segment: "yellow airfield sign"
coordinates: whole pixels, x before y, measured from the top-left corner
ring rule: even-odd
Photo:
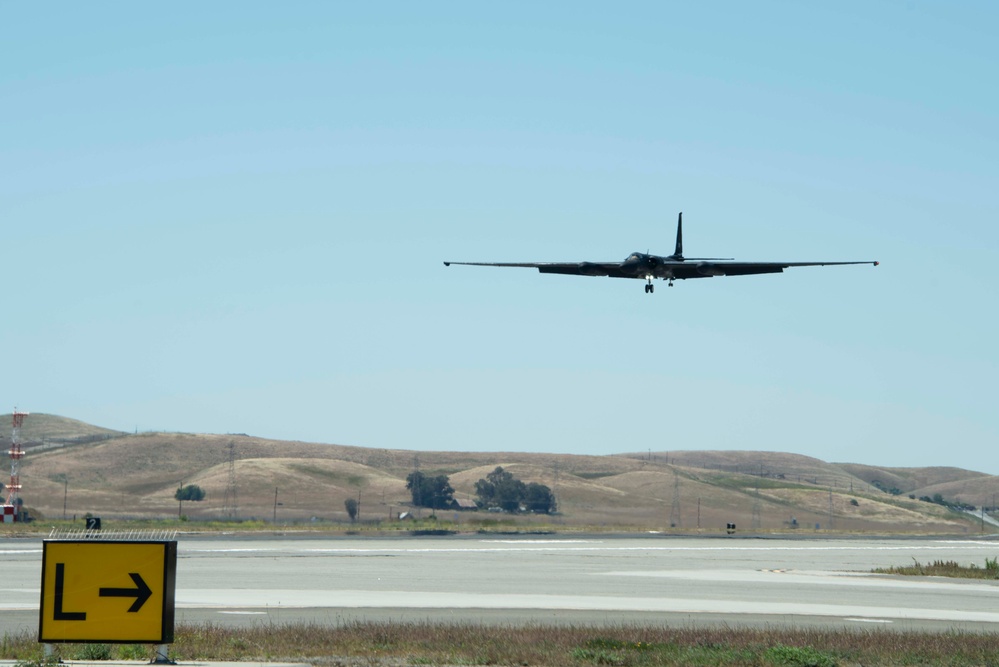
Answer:
[[[39,632],[39,642],[172,643],[173,637],[177,542],[173,541],[120,541],[91,539],[87,540],[47,540],[43,542],[43,556]]]

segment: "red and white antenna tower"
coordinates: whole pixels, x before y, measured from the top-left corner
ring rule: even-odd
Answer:
[[[12,417],[13,424],[11,440],[11,448],[9,452],[11,459],[11,471],[10,482],[7,486],[7,494],[5,505],[12,507],[15,521],[19,512],[18,504],[21,486],[19,478],[19,465],[24,453],[21,447],[20,431],[24,418],[29,413],[19,412],[15,407]]]

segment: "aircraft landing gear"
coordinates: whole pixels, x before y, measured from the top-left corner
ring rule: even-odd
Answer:
[[[668,282],[668,287],[673,287],[673,278],[670,278]]]
[[[653,293],[654,291],[654,286],[651,281],[651,279],[650,278],[648,284],[646,284],[645,288],[645,292],[648,293]]]

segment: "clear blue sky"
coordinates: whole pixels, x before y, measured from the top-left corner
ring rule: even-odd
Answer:
[[[995,36],[999,7],[989,2],[533,3],[26,3],[0,2],[0,208],[6,300],[0,344],[4,352],[0,404],[124,429],[228,433],[387,448],[603,453],[690,449],[757,449],[797,452],[826,460],[897,466],[956,465],[999,475],[996,293],[999,252],[999,56]],[[533,270],[444,267],[441,261],[612,261],[636,250],[670,253],[679,210],[684,210],[686,254],[782,261],[881,260],[881,267],[800,268],[779,275],[687,281],[646,296],[640,281],[542,275]]]

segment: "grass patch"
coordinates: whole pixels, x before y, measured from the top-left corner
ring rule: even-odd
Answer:
[[[814,485],[797,482],[792,480],[750,476],[746,475],[729,475],[725,476],[715,475],[707,478],[707,482],[717,487],[746,492],[751,492],[756,490],[777,489],[796,489],[812,491],[817,490]]]
[[[111,644],[103,643],[88,643],[81,646],[70,655],[71,660],[86,661],[103,661],[112,660],[115,656],[115,651]]]
[[[340,485],[352,487],[361,487],[365,485],[368,480],[362,475],[347,473],[340,471],[309,464],[299,464],[295,463],[287,466],[292,470],[320,479],[322,479]]]
[[[486,626],[467,623],[346,623],[328,625],[314,624],[262,625],[236,629],[211,623],[177,625],[169,658],[178,661],[294,661],[322,667],[397,667],[401,665],[517,665],[555,667],[585,667],[593,664],[620,667],[654,667],[675,665],[823,667],[838,665],[864,665],[868,667],[979,665],[999,666],[999,633],[944,632],[933,633],[886,630],[836,630],[768,628],[749,629],[673,627],[630,627],[601,628],[531,624],[519,626]],[[0,659],[16,660],[24,667],[44,667],[43,651],[32,631],[2,638]],[[84,644],[57,644],[55,659],[75,657],[85,652]],[[120,659],[140,654],[137,647],[109,646],[104,654]],[[153,647],[145,647],[145,655],[150,655]]]
[[[913,576],[939,576],[948,577],[993,580],[999,580],[999,559],[995,558],[991,559],[986,558],[984,567],[980,567],[974,564],[963,566],[954,561],[943,561],[937,560],[925,565],[913,559],[914,563],[910,566],[895,566],[887,568],[877,568],[871,571],[880,574],[891,574]]]
[[[766,649],[763,656],[770,662],[777,665],[790,665],[794,667],[834,667],[837,663],[833,656],[810,647],[789,646],[781,644]]]

